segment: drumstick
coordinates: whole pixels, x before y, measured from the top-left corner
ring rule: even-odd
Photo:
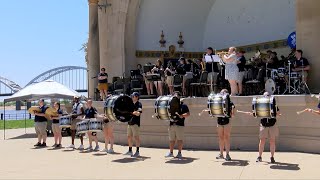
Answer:
[[[307,112],[307,109],[303,109],[305,110],[299,111],[296,113],[299,115],[305,112],[306,110]]]
[[[248,114],[251,115],[252,113],[251,112],[241,111],[237,110],[238,113]]]
[[[202,110],[198,115],[200,116],[204,113],[202,112],[209,112],[211,110],[207,109]]]

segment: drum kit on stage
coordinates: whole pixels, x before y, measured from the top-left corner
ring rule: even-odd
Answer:
[[[289,68],[283,68],[273,69],[267,68],[266,70],[265,89],[266,93],[267,91],[270,95],[277,94],[293,94],[310,93],[309,89],[307,85],[304,81],[304,73],[293,72],[289,70],[291,69]]]

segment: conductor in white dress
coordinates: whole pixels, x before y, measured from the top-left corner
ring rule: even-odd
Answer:
[[[237,65],[238,63],[236,52],[236,48],[234,47],[230,47],[227,55],[224,55],[222,58],[225,63],[225,79],[229,81],[231,89],[231,95],[235,96],[236,95],[238,94],[238,86],[237,82],[239,78],[239,69]]]

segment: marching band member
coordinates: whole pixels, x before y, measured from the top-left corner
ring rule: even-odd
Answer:
[[[238,93],[238,87],[237,82],[239,78],[239,70],[238,65],[237,67],[238,62],[236,54],[236,48],[234,47],[230,47],[228,53],[228,55],[224,55],[222,58],[225,63],[225,79],[229,81],[231,89],[231,95],[237,95]]]
[[[105,149],[101,151],[104,152],[106,152],[111,154],[114,153],[113,146],[114,142],[114,138],[113,131],[114,126],[113,122],[109,121],[111,120],[105,119],[104,120],[103,130],[105,141]],[[110,149],[108,149],[108,145],[110,142]]]
[[[265,143],[267,138],[269,138],[270,146],[271,158],[271,163],[275,163],[274,155],[275,153],[276,146],[275,142],[276,138],[279,134],[279,130],[277,125],[277,121],[276,118],[262,118],[260,122],[260,129],[259,136],[260,140],[259,145],[259,155],[256,161],[257,162],[261,162],[262,160],[262,154],[264,150]],[[278,107],[277,106],[276,112],[277,110],[277,115],[281,116],[281,114]],[[270,93],[266,92],[262,95],[268,98],[269,94]],[[247,114],[254,115],[251,112]]]
[[[131,96],[134,104],[134,110],[132,119],[128,122],[127,133],[128,139],[129,151],[124,155],[129,155],[133,157],[139,157],[140,155],[139,149],[140,145],[140,119],[142,111],[142,105],[139,101],[140,94],[138,92],[134,92]],[[132,153],[133,139],[134,137],[136,145],[136,150],[135,154]]]
[[[173,152],[176,141],[177,141],[178,147],[178,153],[176,157],[177,158],[182,158],[182,154],[181,152],[183,147],[184,131],[184,122],[186,117],[190,116],[190,114],[188,106],[182,103],[180,105],[180,112],[174,122],[170,122],[170,125],[168,130],[169,134],[169,138],[170,144],[169,143],[170,151],[165,157],[174,157]],[[181,95],[179,92],[175,92],[174,96],[180,99]]]
[[[72,110],[72,120],[71,129],[71,145],[67,148],[71,148],[74,149],[75,147],[74,142],[76,134],[76,123],[80,122],[84,113],[84,111],[82,103],[80,101],[79,97],[74,97],[74,104]],[[83,137],[84,136],[80,135],[80,140],[81,144],[78,149],[81,150],[85,149],[84,148],[83,143]]]
[[[47,131],[46,133],[47,127],[47,120],[45,116],[45,112],[47,108],[47,107],[44,103],[44,99],[40,99],[39,102],[39,107],[41,111],[39,113],[35,113],[35,120],[34,118],[35,125],[35,129],[38,139],[38,143],[33,146],[37,147],[46,147]],[[42,139],[42,144],[41,142]]]
[[[59,120],[61,116],[63,113],[62,109],[60,108],[60,104],[59,102],[55,102],[54,104],[54,108],[56,109],[58,116],[54,117],[51,117],[52,121],[52,128],[54,136],[54,142],[55,142],[53,146],[53,147],[57,148],[61,148],[62,147],[61,143],[62,139],[61,129],[60,127]]]
[[[219,138],[219,144],[220,154],[215,158],[218,159],[224,159],[223,152],[225,148],[226,153],[226,157],[225,160],[230,162],[231,158],[229,154],[230,150],[230,139],[231,127],[230,118],[226,117],[218,117],[217,120],[217,130]],[[233,102],[230,101],[228,106],[231,117],[232,118],[234,114],[234,110],[235,106],[234,106]],[[222,89],[224,90],[221,90],[220,94],[225,95],[223,94],[228,94],[228,90],[226,89]]]
[[[84,119],[88,119],[97,118],[98,113],[95,107],[92,106],[92,100],[90,99],[89,98],[86,102],[86,107],[87,107],[84,112],[85,116],[84,115]],[[96,132],[92,132],[88,131],[87,133],[89,141],[89,147],[85,149],[88,150],[100,151],[99,150],[99,148],[97,134]],[[95,141],[96,145],[95,149],[92,148],[92,142]]]

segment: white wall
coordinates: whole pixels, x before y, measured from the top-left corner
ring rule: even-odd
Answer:
[[[164,30],[167,47],[172,44],[178,46],[177,42],[180,30],[183,34],[185,43],[185,51],[194,52],[202,51],[209,46],[219,49],[233,45],[235,46],[251,44],[275,40],[284,39],[295,29],[295,0],[142,0],[139,12],[136,29],[136,50],[160,50],[159,42],[161,30]]]
[[[236,0],[238,1],[230,0],[217,0],[211,10],[205,29],[203,45],[204,47],[213,46],[218,49],[224,48],[226,47],[252,44],[287,38],[290,33],[295,30],[295,0]]]
[[[160,50],[160,45],[159,43],[161,31],[163,29],[167,43],[167,49],[172,43],[178,47],[177,41],[178,41],[179,32],[183,32],[183,38],[185,42],[185,50],[192,51],[198,51],[202,49],[205,24],[209,13],[214,2],[214,0],[142,0],[137,22],[137,35],[136,48],[139,50]]]

